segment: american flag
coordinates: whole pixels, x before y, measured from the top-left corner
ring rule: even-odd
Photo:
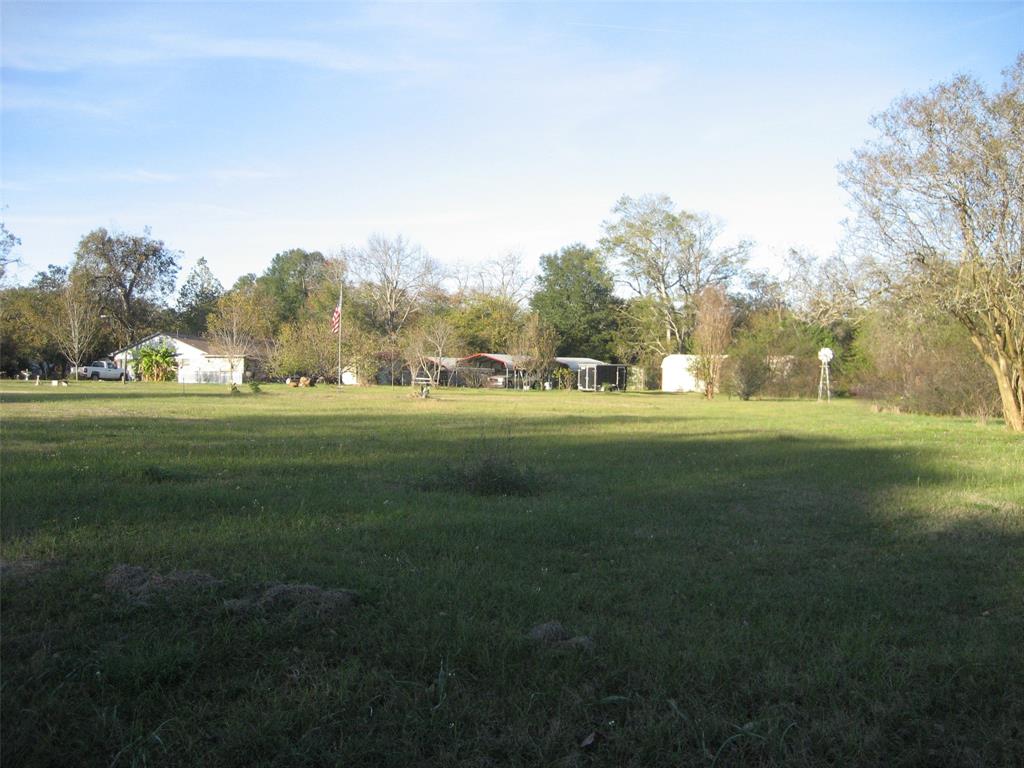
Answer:
[[[339,333],[340,327],[341,308],[338,304],[335,308],[332,315],[331,326],[333,333]]]

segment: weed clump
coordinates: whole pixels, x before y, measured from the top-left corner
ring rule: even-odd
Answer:
[[[506,453],[488,448],[474,454],[470,453],[459,463],[445,467],[436,474],[421,481],[419,485],[423,490],[467,493],[479,496],[532,496],[541,491],[541,478],[535,471]]]
[[[461,489],[475,495],[490,496],[528,496],[537,492],[539,484],[536,474],[530,469],[521,465],[509,457],[491,453],[484,455],[455,470],[453,480]]]

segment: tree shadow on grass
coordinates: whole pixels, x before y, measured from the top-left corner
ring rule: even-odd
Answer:
[[[480,416],[440,430],[442,420],[348,414],[239,418],[184,430],[177,419],[149,418],[119,456],[96,457],[86,440],[45,461],[23,442],[36,424],[18,425],[16,447],[5,452],[5,531],[28,553],[47,546],[80,579],[65,596],[56,581],[33,602],[26,587],[5,606],[5,629],[51,631],[68,626],[90,675],[67,678],[60,702],[44,695],[46,659],[4,670],[8,706],[39,712],[15,741],[43,761],[46,730],[58,729],[87,756],[160,748],[146,736],[172,716],[177,727],[158,735],[187,761],[224,764],[299,750],[306,761],[338,760],[396,765],[458,758],[545,762],[585,759],[579,743],[597,733],[588,760],[605,765],[826,763],[1011,764],[1021,752],[1024,682],[1019,640],[1024,537],[1016,509],[962,502],[958,468],[933,448],[867,444],[837,437],[760,434],[756,431],[613,434],[568,430],[577,418],[526,423],[510,435],[479,436]],[[89,596],[107,568],[119,561],[159,568],[201,568],[229,581],[228,591],[265,579],[357,588],[367,599],[354,620],[321,627],[234,623],[210,606],[127,614],[104,598],[91,613]],[[529,498],[482,498],[450,489],[425,493],[415,480],[471,456],[477,440],[504,448],[545,477],[544,492]],[[545,654],[521,639],[527,627],[556,618],[598,643],[592,656]],[[99,727],[99,714],[138,709],[139,740]],[[113,683],[97,684],[93,667],[108,675],[119,657],[133,660]],[[61,428],[85,435],[97,420],[71,418]],[[143,462],[163,470],[125,480]],[[622,425],[634,419],[613,415],[594,424]],[[126,481],[131,493],[111,492]]]

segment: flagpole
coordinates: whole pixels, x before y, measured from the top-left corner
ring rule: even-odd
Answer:
[[[342,344],[341,323],[341,313],[343,297],[343,274],[339,268],[339,292],[338,309],[337,352],[337,366],[338,370],[337,387],[340,391],[342,387],[342,372],[341,349]]]

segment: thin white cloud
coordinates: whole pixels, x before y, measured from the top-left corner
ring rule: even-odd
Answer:
[[[666,34],[687,34],[687,30],[681,29],[624,25],[580,22],[569,22],[567,26],[573,27],[603,29],[621,31]]]
[[[279,178],[283,175],[281,173],[259,168],[249,168],[241,167],[239,168],[227,168],[211,170],[208,175],[212,180],[223,183],[238,181],[258,181]]]
[[[116,172],[101,175],[101,179],[105,180],[121,182],[163,184],[174,183],[184,180],[185,177],[178,174],[148,170],[143,168],[131,170]]]
[[[135,42],[124,44],[122,36],[112,41],[100,33],[85,40],[40,40],[7,41],[3,55],[3,68],[41,72],[68,72],[97,67],[134,67],[177,61],[202,60],[243,60],[276,62],[339,72],[399,72],[417,68],[416,64],[406,56],[370,56],[354,52],[344,47],[314,41],[280,37],[224,37],[187,34],[140,32],[134,36]]]
[[[58,94],[48,94],[17,91],[8,87],[0,101],[0,109],[6,112],[22,111],[74,113],[83,116],[108,119],[114,116],[117,111],[111,105],[87,101]]]
[[[3,179],[2,188],[6,190],[23,190],[49,184],[75,184],[104,182],[157,185],[182,183],[209,180],[220,183],[245,182],[284,178],[281,173],[264,169],[243,167],[215,169],[196,173],[181,171],[156,170],[141,167],[80,174],[64,174],[34,179],[32,184],[17,180]]]

